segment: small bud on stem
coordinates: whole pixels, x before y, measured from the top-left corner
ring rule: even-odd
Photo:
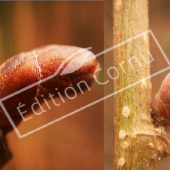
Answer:
[[[155,122],[154,123],[158,126],[162,125],[163,126],[169,126],[170,124],[170,72],[165,78],[162,83],[159,91],[156,95],[152,102],[152,115]]]

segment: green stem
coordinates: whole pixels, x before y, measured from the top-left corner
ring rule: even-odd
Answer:
[[[133,39],[129,42],[119,47],[114,50],[114,65],[119,70],[115,74],[119,73],[119,77],[115,80],[115,91],[122,89],[129,86],[130,87],[115,96],[115,151],[114,170],[155,170],[159,161],[164,157],[169,154],[169,142],[164,132],[164,128],[155,128],[153,125],[150,113],[151,93],[151,84],[149,79],[143,81],[133,86],[130,86],[143,79],[144,79],[150,75],[150,65],[148,64],[151,59],[148,52],[149,50],[149,34],[142,34],[139,38]],[[114,45],[118,44],[143,32],[148,30],[148,0],[114,0]]]

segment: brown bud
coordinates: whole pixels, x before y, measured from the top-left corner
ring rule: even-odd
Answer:
[[[152,111],[153,117],[156,123],[156,124],[165,126],[169,126],[170,124],[170,72],[165,78],[162,83],[159,91],[156,95],[152,102]]]
[[[85,81],[89,86],[92,82],[93,78],[93,74],[98,66],[98,64],[94,55],[94,54],[86,49],[70,46],[49,45],[41,48],[36,49],[30,52],[22,53],[11,58],[4,63],[0,67],[0,98],[7,96],[32,84],[38,82],[38,84],[26,90],[21,93],[7,99],[3,101],[4,106],[8,109],[8,112],[12,118],[16,125],[21,121],[21,117],[17,111],[15,107],[20,103],[25,103],[27,107],[28,112],[31,112],[30,107],[35,97],[38,98],[43,94],[46,98],[48,93],[54,93],[56,92],[55,88],[57,88],[60,93],[63,93],[66,87],[77,87],[76,84],[81,81]],[[10,124],[1,108],[0,111],[0,127],[6,130],[10,130],[11,128]],[[51,78],[43,82],[40,82],[50,77],[48,76],[52,76]],[[81,88],[86,88],[86,86]]]

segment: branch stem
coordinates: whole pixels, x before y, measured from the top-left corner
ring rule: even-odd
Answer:
[[[130,87],[115,96],[115,145],[114,170],[156,170],[158,163],[161,159],[169,154],[169,141],[167,138],[163,127],[157,128],[154,127],[150,113],[151,93],[151,83],[149,79],[145,80],[144,79],[150,75],[150,67],[151,59],[149,51],[149,34],[144,34],[138,38],[133,39],[129,42],[122,45],[114,50],[114,66],[119,70],[114,73],[119,75],[115,82],[115,92],[128,86]],[[148,0],[114,0],[114,45],[118,44],[143,32],[148,30]],[[130,86],[133,84],[143,79],[143,81],[134,86]]]

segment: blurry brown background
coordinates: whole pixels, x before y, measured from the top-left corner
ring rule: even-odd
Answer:
[[[170,1],[168,0],[156,0],[152,1],[150,0],[149,3],[149,22],[150,28],[153,32],[164,51],[170,61],[170,21]],[[104,134],[105,138],[104,142],[105,162],[105,170],[112,170],[113,168],[113,157],[114,149],[113,151],[114,143],[114,134],[113,117],[114,109],[113,107],[114,99],[113,97],[106,100],[105,99],[104,110],[105,117],[104,120]],[[105,3],[105,48],[110,48],[113,44],[113,16],[113,10],[112,12],[113,5],[112,5],[114,0],[107,0],[107,3]],[[165,66],[163,62],[161,62],[163,56],[159,54],[156,53],[157,50],[153,48],[155,48],[154,43],[153,45],[151,41],[150,46],[151,54],[152,54],[155,59],[156,57],[157,63],[157,67],[155,64],[153,68],[151,65],[151,72],[156,72],[161,65],[161,68],[165,68]],[[152,85],[152,97],[155,95],[158,90],[163,79],[167,74],[170,71],[166,71],[166,72],[160,74],[151,79]],[[158,170],[169,170],[170,168],[170,157],[168,157],[162,161],[161,162],[159,167]],[[107,65],[111,62],[113,62],[112,53],[108,53],[105,57],[107,57],[107,61],[105,58],[105,65],[107,68]],[[105,93],[107,93],[108,89],[105,89]],[[113,88],[112,84],[109,88]]]
[[[92,52],[97,53],[103,51],[104,45],[104,2],[47,2],[0,2],[0,61],[1,63],[10,57],[18,53],[31,50],[37,47],[49,44],[72,45],[83,47],[93,47]],[[20,140],[14,131],[7,135],[10,148],[14,158],[4,167],[4,170],[38,170],[36,169],[46,170],[102,170],[104,166],[103,158],[104,132],[103,102],[99,103],[76,114],[68,118],[63,120]],[[95,96],[99,98],[103,96],[103,88],[97,88],[96,84],[94,83],[92,93],[83,96],[78,102],[76,99],[74,105],[69,106],[74,109],[78,108],[84,100],[88,101],[89,98],[93,98]],[[39,121],[43,122],[50,114],[42,116]],[[67,107],[61,107],[59,111],[62,112],[67,112]],[[103,65],[103,60],[101,56],[98,60],[102,68]],[[22,122],[19,126],[22,128]]]

